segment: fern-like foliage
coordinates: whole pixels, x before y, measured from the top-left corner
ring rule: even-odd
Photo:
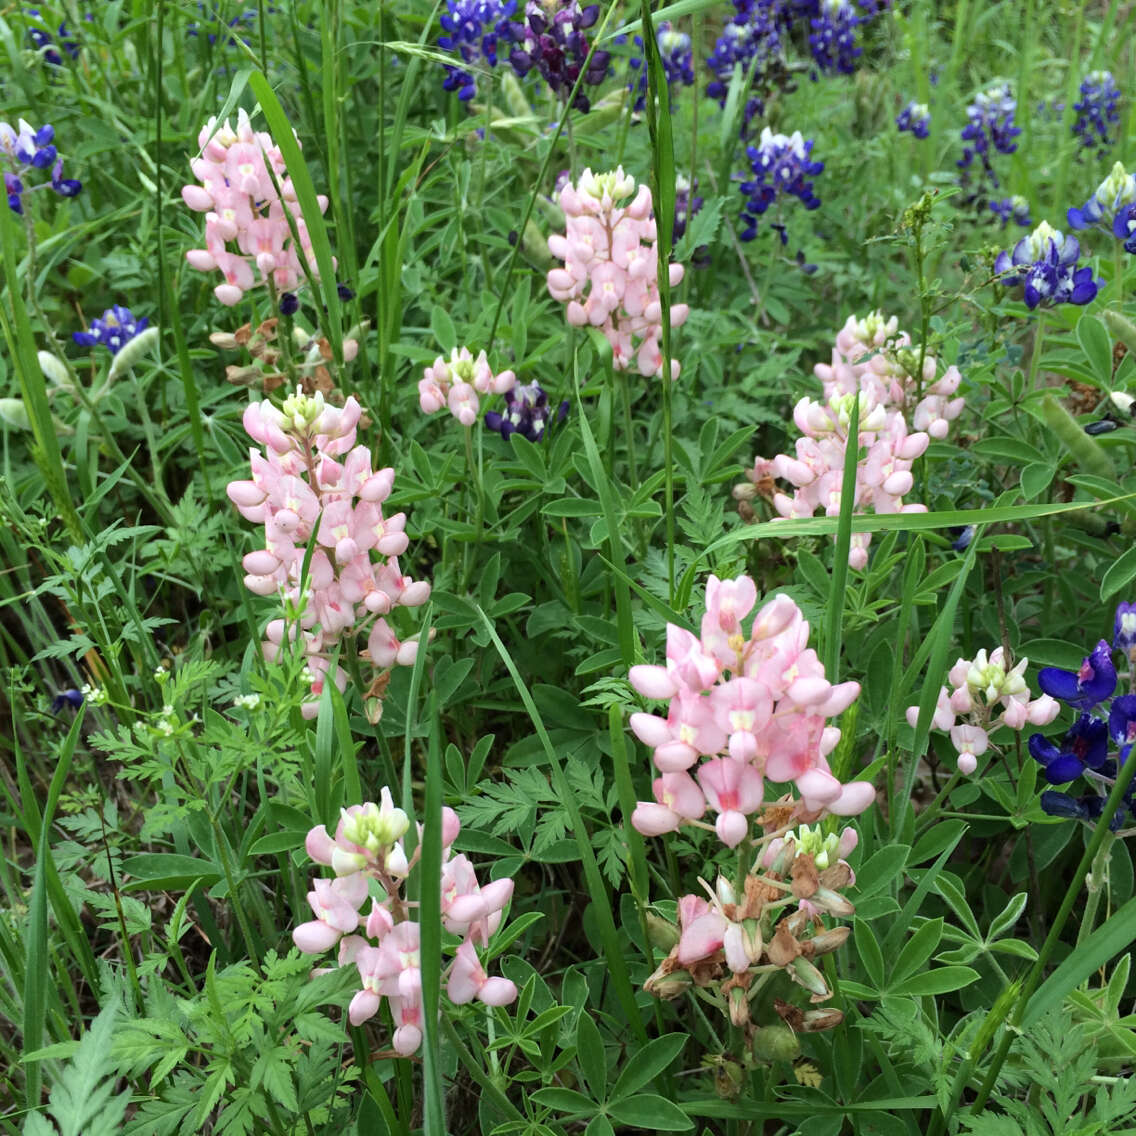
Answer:
[[[112,1040],[119,1011],[119,1001],[115,997],[99,1012],[51,1089],[47,1110],[54,1124],[39,1112],[29,1114],[23,1127],[23,1136],[118,1136],[130,1096],[129,1091],[116,1094],[117,1063],[112,1055]]]

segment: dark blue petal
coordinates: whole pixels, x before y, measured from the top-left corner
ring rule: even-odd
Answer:
[[[1066,793],[1050,790],[1041,793],[1040,802],[1042,810],[1048,815],[1070,819],[1087,819],[1088,815],[1085,805],[1080,801]]]

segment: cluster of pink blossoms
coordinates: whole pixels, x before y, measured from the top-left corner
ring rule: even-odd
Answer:
[[[203,271],[221,270],[226,282],[214,288],[218,300],[229,307],[239,303],[245,292],[257,284],[257,271],[261,282],[271,280],[278,292],[294,291],[305,276],[284,210],[292,215],[308,274],[319,276],[307,228],[281,153],[269,133],[253,131],[247,113],[241,109],[236,130],[212,117],[199,134],[200,156],[191,161],[192,172],[201,184],[183,186],[182,197],[192,210],[206,214],[205,248],[191,250],[185,255],[190,266]],[[321,195],[317,198],[321,214],[327,209],[328,197]],[[227,247],[231,241],[236,244],[236,253]]]
[[[747,575],[724,581],[709,576],[700,637],[668,623],[666,666],[632,666],[629,676],[632,686],[646,697],[671,700],[666,718],[638,712],[629,721],[635,735],[654,750],[653,760],[662,775],[653,782],[654,802],[640,802],[631,820],[643,835],[658,835],[699,821],[708,808],[716,813],[715,832],[732,849],[749,836],[749,817],[765,805],[765,781],[794,784],[800,794],[785,820],[812,821],[826,814],[857,815],[874,802],[875,790],[869,782],[841,783],[832,773],[826,757],[840,741],[840,728],[825,725],[825,719],[842,713],[859,696],[859,683],[830,684],[816,652],[806,647],[810,628],[794,601],[779,595],[759,609],[747,637],[740,624],[757,602],[756,585]],[[694,778],[687,771],[705,757]]]
[[[549,237],[549,249],[565,266],[548,272],[549,291],[556,300],[567,303],[567,320],[574,325],[599,327],[612,346],[615,370],[630,370],[633,364],[643,376],[660,376],[663,370],[661,307],[657,282],[658,260],[657,236],[649,187],[636,184],[621,168],[597,175],[586,169],[575,186],[566,183],[559,195],[559,204],[566,218],[567,232]],[[686,304],[672,304],[669,321],[674,328],[684,323],[690,311]],[[680,284],[685,271],[680,264],[669,265],[670,286]],[[671,378],[679,377],[679,361],[671,359]],[[621,204],[634,195],[629,204]]]
[[[932,722],[933,727],[948,732],[958,756],[957,767],[962,774],[972,774],[977,767],[977,758],[989,749],[989,733],[1001,726],[1020,731],[1027,725],[1042,726],[1050,724],[1060,712],[1060,703],[1045,693],[1033,700],[1024,676],[1029,660],[1022,658],[1012,668],[1008,667],[1003,649],[999,647],[991,651],[988,659],[986,650],[980,650],[972,661],[960,658],[947,675],[953,690],[941,687]],[[914,728],[918,720],[919,706],[912,706],[905,711],[908,722]],[[963,719],[956,724],[956,716]]]
[[[379,805],[370,802],[343,809],[333,838],[322,824],[309,832],[304,845],[313,861],[333,868],[334,879],[316,878],[307,898],[315,919],[295,927],[292,938],[300,951],[316,955],[338,945],[338,965],[355,964],[362,985],[349,1004],[348,1017],[356,1027],[375,1015],[386,996],[395,1028],[391,1044],[398,1055],[409,1056],[419,1048],[423,1035],[419,925],[411,916],[415,905],[402,897],[403,885],[419,860],[422,829],[418,825],[419,843],[408,859],[401,840],[411,824],[405,811],[394,806],[389,788],[382,788]],[[505,978],[488,976],[476,952],[498,928],[513,891],[512,879],[499,879],[481,888],[469,859],[451,851],[461,825],[454,811],[444,807],[442,819],[443,860],[441,882],[442,922],[447,932],[464,938],[448,968],[446,991],[451,1002],[460,1006],[476,999],[489,1006],[509,1005],[518,996],[515,984]],[[362,910],[369,897],[371,901],[367,915]]]
[[[378,669],[414,664],[418,648],[417,638],[401,641],[383,617],[398,606],[413,607],[427,602],[431,585],[402,575],[397,558],[408,547],[405,513],[384,517],[382,505],[393,489],[394,469],[372,470],[370,449],[354,443],[362,407],[351,397],[341,409],[325,404],[321,392],[309,397],[298,390],[279,410],[267,400],[250,404],[242,418],[246,431],[265,451],[250,448],[252,480],[230,482],[227,493],[244,518],[265,525],[266,547],[243,557],[246,587],[260,595],[282,594],[294,620],[274,619],[267,627],[264,653],[271,662],[281,654],[285,638],[301,637],[311,677],[311,700],[302,707],[305,716],[314,717],[328,671],[340,690],[346,689],[346,675],[339,667],[332,670],[328,651],[346,634],[368,629],[367,651],[371,662]],[[311,558],[306,581],[301,580],[304,557],[314,530],[317,545]]]
[[[954,397],[962,378],[954,365],[937,378],[938,362],[930,355],[923,359],[921,383],[915,376],[920,364],[907,333],[897,333],[897,321],[874,312],[861,321],[851,316],[837,336],[831,364],[816,364],[815,373],[824,385],[821,400],[802,398],[794,408],[794,422],[804,436],[796,441],[796,455],[779,454],[771,460],[757,456],[747,484],[736,486],[734,497],[747,502],[759,493],[767,494],[781,518],[806,518],[821,510],[830,517],[840,514],[843,474],[853,408],[859,402],[858,445],[868,451],[857,465],[854,513],[926,512],[926,505],[902,500],[913,487],[912,464],[926,449],[932,438],[942,439],[965,405],[963,399]],[[866,567],[871,534],[853,534],[848,564],[858,570]],[[792,496],[773,488],[773,479],[787,480],[795,488]]]
[[[516,381],[513,370],[506,370],[494,375],[489,367],[485,351],[481,351],[475,360],[466,347],[452,349],[449,362],[439,355],[432,366],[426,368],[418,386],[421,411],[429,415],[447,406],[463,427],[470,427],[478,420],[480,409],[480,394],[504,394],[514,388]]]

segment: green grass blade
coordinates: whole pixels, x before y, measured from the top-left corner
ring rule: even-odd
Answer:
[[[647,1037],[635,999],[615,922],[607,889],[597,863],[588,828],[566,778],[558,755],[549,737],[538,709],[508,650],[498,635],[492,622],[479,605],[474,605],[482,624],[506,667],[537,733],[549,764],[554,787],[570,817],[571,827],[580,855],[592,904],[600,929],[603,949],[616,995],[626,1014],[630,1027],[640,1042],[646,1045]]]
[[[319,280],[308,277],[314,293],[318,312],[326,306],[327,316],[321,323],[330,343],[336,363],[341,366],[343,361],[340,304],[336,288],[336,276],[327,229],[318,205],[314,184],[290,123],[275,93],[261,71],[254,70],[249,74],[248,82],[256,97],[268,123],[274,140],[281,150],[289,176],[292,180],[319,268]],[[305,261],[301,253],[301,265]]]

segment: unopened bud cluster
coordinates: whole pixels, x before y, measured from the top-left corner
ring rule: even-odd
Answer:
[[[449,361],[438,355],[432,366],[426,368],[418,385],[420,406],[424,413],[432,414],[446,405],[462,426],[471,427],[478,419],[480,408],[480,394],[504,394],[514,389],[516,381],[513,370],[505,370],[494,376],[489,366],[485,352],[481,351],[475,360],[467,347],[453,349]]]
[[[571,325],[599,327],[612,347],[614,369],[622,371],[634,368],[644,376],[662,376],[664,359],[661,348],[662,312],[658,284],[658,243],[649,187],[640,186],[621,168],[597,175],[587,168],[576,184],[566,183],[559,193],[559,203],[566,220],[567,232],[549,237],[549,249],[565,266],[549,271],[548,284],[552,297],[567,304],[566,316]],[[669,314],[672,328],[684,323],[690,311],[685,304],[671,304]],[[670,287],[675,287],[683,280],[684,266],[672,263],[668,268]],[[671,378],[677,378],[681,370],[678,360],[671,359]]]
[[[420,928],[402,891],[418,862],[422,838],[409,858],[402,843],[411,821],[404,810],[395,806],[389,788],[382,788],[379,804],[369,802],[343,809],[333,838],[322,824],[309,831],[304,845],[313,861],[333,868],[334,879],[316,878],[307,899],[315,918],[294,928],[293,941],[302,952],[316,955],[338,945],[338,966],[355,965],[361,984],[347,1011],[351,1024],[357,1026],[376,1015],[385,996],[394,1025],[392,1045],[396,1055],[409,1056],[419,1048],[423,1035],[420,945]],[[452,809],[442,809],[443,861],[441,875],[442,922],[446,931],[463,939],[446,969],[446,993],[454,1005],[477,1000],[488,1006],[507,1005],[517,997],[516,985],[507,979],[487,976],[477,952],[497,929],[514,890],[512,879],[500,879],[482,887],[468,858],[451,850],[461,825]],[[369,898],[370,911],[362,914]]]
[[[958,770],[964,774],[972,774],[977,767],[977,759],[989,749],[989,733],[1001,726],[1021,731],[1026,725],[1043,726],[1053,722],[1060,710],[1060,704],[1046,693],[1033,699],[1024,677],[1029,660],[1024,658],[1011,667],[1002,648],[998,647],[989,653],[981,649],[973,660],[959,659],[947,675],[952,688],[941,687],[932,722],[933,727],[948,732],[958,756]],[[919,706],[911,706],[906,711],[907,722],[914,728],[918,720]]]
[[[265,524],[265,548],[244,556],[245,585],[258,595],[280,594],[292,619],[278,618],[268,624],[264,654],[271,662],[281,655],[286,640],[300,639],[307,660],[312,698],[301,707],[305,716],[314,718],[326,676],[345,690],[346,674],[329,660],[331,649],[346,635],[368,630],[366,658],[380,671],[414,663],[418,648],[417,637],[401,641],[384,618],[396,607],[417,607],[428,600],[431,585],[402,574],[397,559],[408,547],[405,513],[385,517],[381,506],[393,489],[394,469],[372,470],[370,449],[354,443],[362,407],[350,397],[341,409],[326,404],[321,392],[309,396],[299,389],[278,409],[268,400],[248,406],[243,419],[246,432],[265,449],[251,449],[252,480],[230,482],[226,492],[246,520]],[[304,575],[305,555],[314,533],[316,545]]]

